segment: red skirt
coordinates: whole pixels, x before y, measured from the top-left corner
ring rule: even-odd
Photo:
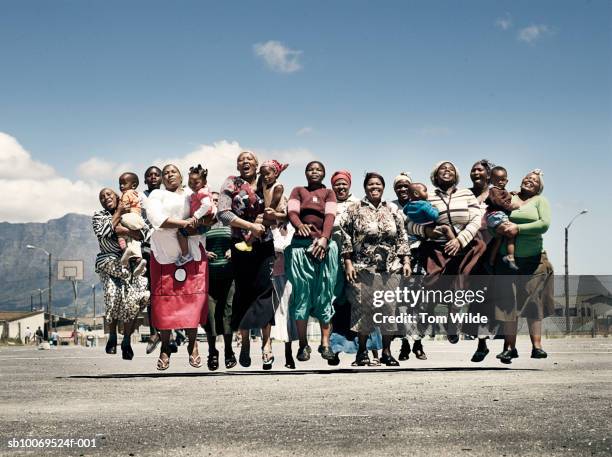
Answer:
[[[150,257],[151,301],[152,323],[155,328],[161,330],[198,328],[198,324],[204,326],[208,316],[208,261],[204,249],[200,246],[202,260],[198,262],[192,261],[178,268],[175,264],[159,264],[152,252]],[[180,275],[174,275],[177,269],[184,269],[186,273],[184,280],[180,281]]]

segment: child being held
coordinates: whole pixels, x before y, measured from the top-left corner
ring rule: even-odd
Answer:
[[[486,214],[487,226],[496,232],[506,224],[509,223],[509,215],[513,210],[518,208],[518,205],[512,203],[512,195],[504,189],[508,182],[507,172],[505,167],[497,166],[491,169],[491,180],[492,186],[489,190],[489,194],[485,202],[488,206]],[[495,237],[489,260],[490,265],[494,264],[497,255],[503,239],[505,238],[507,242],[507,255],[502,259],[512,270],[519,270],[514,258],[515,248],[515,237]]]
[[[129,212],[121,215],[121,225],[126,228],[132,230],[142,230],[146,224],[141,214],[142,210],[140,196],[136,190],[139,184],[139,178],[135,173],[129,172],[125,172],[119,178],[119,186],[122,193],[120,200],[123,205],[129,207]],[[128,236],[120,236],[118,239],[119,245],[124,252],[121,259],[121,263],[125,266],[129,266],[131,261],[137,262],[132,274],[138,276],[144,274],[146,269],[146,261],[142,257],[141,242]]]
[[[193,192],[190,197],[190,216],[193,218],[194,222],[215,214],[216,208],[213,203],[209,186],[207,184],[207,177],[208,171],[199,164],[196,166],[190,167],[188,181],[188,186]],[[179,229],[177,233],[178,240],[181,251],[181,255],[175,263],[177,266],[181,266],[194,259],[189,252],[189,247],[188,238],[190,235],[186,229]],[[198,225],[198,234],[202,234],[207,230],[204,226]]]
[[[284,186],[278,181],[278,177],[288,166],[288,164],[282,164],[276,160],[266,160],[261,166],[259,170],[259,177],[257,183],[257,192],[263,196],[265,208],[264,219],[272,221],[279,217],[284,212],[283,201]],[[252,234],[248,232],[244,234],[245,241],[239,242],[235,246],[238,250],[247,252],[252,250]]]
[[[404,213],[410,221],[420,225],[429,225],[433,226],[433,234],[444,236],[447,240],[451,240],[455,238],[455,234],[450,226],[442,224],[436,225],[436,222],[439,216],[439,210],[432,205],[428,200],[427,187],[421,183],[411,183],[409,186],[409,201],[403,208]]]

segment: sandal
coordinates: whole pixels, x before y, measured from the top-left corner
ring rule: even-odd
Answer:
[[[377,358],[373,358],[368,364],[368,366],[372,366],[374,367],[381,366],[381,361]]]
[[[262,349],[262,353],[263,369],[266,370],[270,370],[272,367],[274,360],[274,356],[271,349],[267,350]]]
[[[193,354],[194,350],[197,350],[197,345],[194,344],[194,348],[192,350],[190,355],[189,356],[189,363],[192,367],[196,368],[200,368],[202,366],[201,357],[199,353],[194,357]]]
[[[357,366],[365,366],[370,364],[370,361],[367,350],[362,352],[358,352],[356,358],[355,362]]]
[[[157,366],[157,370],[159,371],[163,371],[168,369],[170,364],[170,355],[167,353],[162,351],[159,358],[158,357]],[[162,358],[162,355],[166,355],[166,359]]]
[[[216,351],[209,353],[207,360],[207,366],[210,371],[214,371],[218,369],[219,367],[219,354],[218,350],[214,350]]]
[[[225,365],[226,369],[230,369],[236,366],[237,365],[237,361],[234,353],[233,352],[230,354],[226,354],[225,357]]]

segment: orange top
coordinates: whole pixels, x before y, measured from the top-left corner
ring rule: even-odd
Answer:
[[[139,196],[137,190],[129,189],[122,194],[121,199],[121,203],[128,204],[130,208],[130,212],[135,213],[141,214],[141,205]]]

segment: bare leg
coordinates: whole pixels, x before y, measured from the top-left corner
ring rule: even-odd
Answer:
[[[188,246],[188,242],[187,237],[186,237],[179,232],[177,230],[177,235],[178,241],[182,256],[186,256],[189,252]]]
[[[159,358],[164,361],[169,360],[170,356],[170,351],[168,346],[170,339],[171,330],[159,330],[158,333],[160,337],[161,343],[162,341]]]
[[[383,350],[382,348],[383,355],[391,356],[390,346],[393,339],[393,335],[382,335],[382,340]]]
[[[188,339],[188,352],[195,360],[199,354],[197,342],[197,328],[192,328],[188,329],[184,329]]]
[[[504,350],[510,350],[516,348],[517,331],[518,325],[517,321],[513,321],[509,322],[504,322]]]
[[[262,334],[262,349],[266,351],[271,351],[272,349],[270,334],[271,330],[271,325],[269,322],[267,325],[261,328]]]
[[[539,320],[531,319],[527,319],[529,329],[530,337],[532,344],[533,348],[540,349],[542,348],[541,339],[542,321],[538,319]]]
[[[323,324],[322,322],[320,325],[321,331],[321,345],[326,347],[330,345],[329,341],[332,327],[330,323]]]

